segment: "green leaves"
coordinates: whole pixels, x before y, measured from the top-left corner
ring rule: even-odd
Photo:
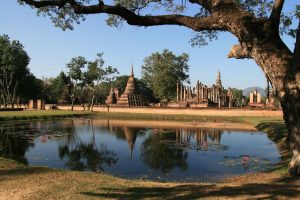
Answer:
[[[117,73],[118,75],[118,73],[117,69],[111,66],[109,66],[105,68],[103,67],[105,62],[104,61],[103,57],[103,53],[99,53],[98,52],[97,57],[94,61],[88,63],[88,67],[86,72],[84,74],[85,80],[86,78],[86,83],[93,86],[96,85],[98,85],[100,81],[104,81],[102,80],[108,81],[112,80],[114,78],[113,75]]]
[[[77,81],[82,80],[83,80],[82,72],[82,68],[84,68],[87,63],[86,59],[84,57],[80,56],[74,58],[72,58],[70,62],[70,63],[67,64],[67,68],[69,68],[69,70],[68,74],[70,78]]]
[[[1,100],[6,106],[8,102],[13,105],[15,101],[16,95],[17,97],[25,86],[24,84],[23,84],[27,77],[31,75],[27,66],[28,66],[30,59],[22,44],[18,41],[14,40],[11,41],[7,35],[2,35],[4,36],[0,36],[0,84]]]
[[[177,81],[183,82],[188,81],[189,75],[187,74],[189,67],[188,63],[189,58],[188,54],[184,53],[178,56],[175,55],[170,51],[166,49],[161,53],[157,52],[152,54],[144,59],[144,64],[142,67],[142,80],[147,86],[153,90],[155,97],[161,100],[174,99],[176,95],[176,85]]]

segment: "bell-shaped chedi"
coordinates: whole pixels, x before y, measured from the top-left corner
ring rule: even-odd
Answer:
[[[111,89],[109,95],[107,97],[106,103],[107,105],[114,104],[117,102],[117,98],[115,94],[115,92],[113,86],[111,86]]]
[[[135,82],[133,70],[133,66],[131,66],[131,73],[128,80],[124,93],[122,94],[117,103],[118,105],[123,106],[143,106],[145,105],[142,97],[140,94],[138,94],[135,88]]]

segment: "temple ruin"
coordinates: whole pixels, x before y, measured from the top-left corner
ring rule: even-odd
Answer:
[[[124,93],[120,96],[119,97],[119,92],[117,88],[113,88],[112,86],[110,93],[108,97],[107,96],[106,104],[110,105],[123,106],[145,106],[145,102],[144,99],[141,94],[138,93],[135,87],[135,82],[133,70],[133,66],[131,66],[131,73],[127,82],[127,84]]]
[[[30,99],[28,105],[28,109],[39,110],[45,110],[45,101],[42,99]]]
[[[209,87],[205,85],[198,80],[195,87],[187,86],[184,85],[178,81],[177,84],[177,105],[180,107],[218,107],[231,106],[233,95],[231,89],[228,90],[227,94],[225,94],[222,84],[220,71],[218,71],[217,76],[216,83]],[[169,105],[172,106],[172,104]]]
[[[254,91],[250,93],[250,97],[249,106],[256,107],[263,107],[264,105],[264,103],[262,103],[261,96],[261,95],[257,90],[256,88]]]

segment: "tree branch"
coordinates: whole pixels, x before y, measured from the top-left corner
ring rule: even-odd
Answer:
[[[200,18],[196,18],[188,16],[175,14],[167,15],[150,16],[150,15],[145,16],[141,16],[136,14],[132,11],[120,5],[111,6],[109,5],[104,5],[102,2],[98,4],[92,5],[85,5],[77,3],[75,0],[52,0],[54,1],[47,0],[43,1],[29,0],[20,0],[23,2],[34,7],[39,8],[45,7],[54,6],[60,7],[69,4],[72,8],[76,14],[96,14],[103,13],[117,15],[121,17],[126,20],[128,24],[132,25],[143,26],[171,25],[176,25],[185,26],[192,29],[196,31],[209,30],[226,30],[226,25],[220,22],[217,14],[206,17]]]
[[[296,41],[294,49],[294,59],[297,66],[298,68],[300,64],[300,18],[298,21],[298,27],[296,37]]]
[[[226,56],[229,58],[243,59],[248,58],[248,59],[252,58],[251,56],[245,48],[244,48],[239,44],[235,45],[231,48],[231,49],[228,55]]]
[[[284,0],[276,0],[273,5],[272,11],[270,16],[269,19],[273,24],[277,31],[279,29],[280,19],[282,8],[283,8]]]
[[[190,4],[191,3],[197,4],[201,6],[210,12],[211,12],[212,4],[211,6],[211,1],[209,0],[189,0]]]

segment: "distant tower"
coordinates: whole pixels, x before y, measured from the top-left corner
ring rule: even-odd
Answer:
[[[135,83],[133,69],[133,65],[131,65],[131,73],[128,80],[125,90],[124,94],[130,95],[135,93]]]
[[[216,82],[216,86],[218,87],[222,87],[221,76],[220,71],[218,70]]]
[[[133,65],[131,65],[131,72],[130,76],[133,77],[134,77],[133,69]]]

